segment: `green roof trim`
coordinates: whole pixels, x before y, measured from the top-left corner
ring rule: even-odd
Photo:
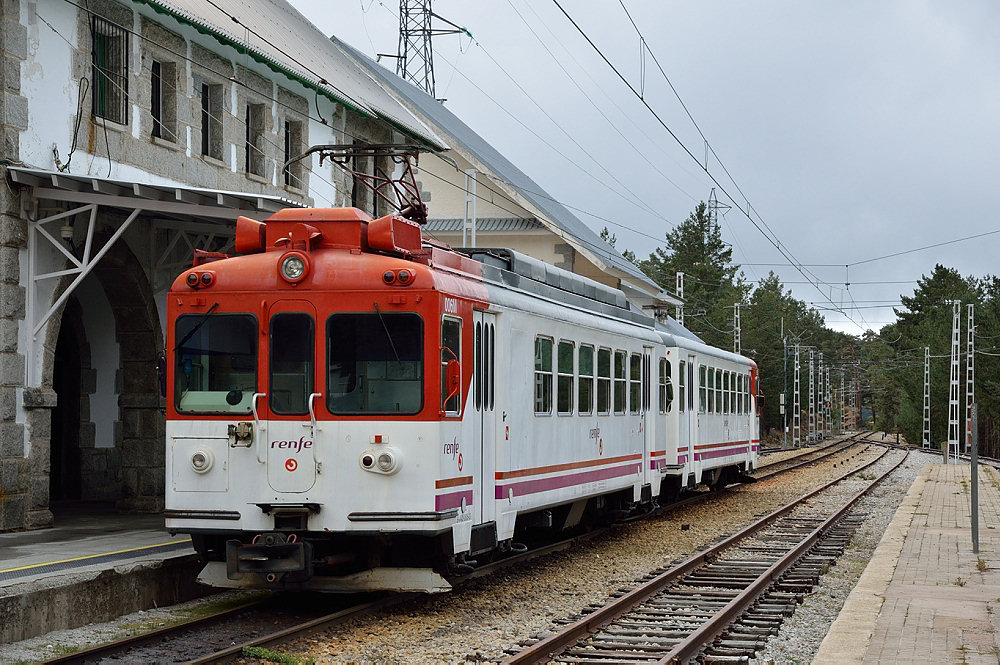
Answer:
[[[171,17],[180,23],[190,26],[200,33],[216,39],[220,44],[231,47],[241,55],[245,55],[296,82],[363,116],[384,121],[402,133],[437,151],[445,150],[444,146],[437,144],[426,137],[417,135],[393,118],[362,108],[347,98],[337,94],[317,81],[312,80],[278,62],[259,51],[215,29],[211,26],[154,0],[131,0],[134,3],[148,6],[156,12]]]

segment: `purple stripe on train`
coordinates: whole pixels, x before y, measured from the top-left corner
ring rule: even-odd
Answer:
[[[695,459],[700,460],[711,459],[736,455],[746,454],[748,451],[748,446],[740,446],[740,447],[715,450],[704,452],[695,452]]]
[[[455,492],[449,494],[437,495],[435,498],[435,511],[447,510],[461,507],[462,501],[464,498],[467,507],[473,505],[473,492],[470,488],[470,490]]]
[[[513,489],[515,497],[591,482],[624,476],[639,473],[641,466],[638,462],[627,465],[547,478],[517,482],[496,486],[495,493],[495,499],[506,499],[508,490]]]

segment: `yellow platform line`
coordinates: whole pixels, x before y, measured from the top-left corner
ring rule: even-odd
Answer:
[[[190,542],[190,538],[185,539],[138,547],[97,554],[88,555],[56,561],[35,564],[0,570],[0,574],[13,572],[46,566],[56,565],[95,558],[127,553]]]

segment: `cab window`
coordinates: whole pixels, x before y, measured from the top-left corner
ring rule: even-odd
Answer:
[[[336,414],[415,414],[423,407],[423,321],[418,315],[410,313],[376,313],[334,314],[327,322],[327,401],[329,410]]]
[[[314,357],[314,322],[311,315],[303,313],[281,313],[272,317],[270,328],[271,349],[270,354],[270,378],[269,401],[271,409],[275,414],[293,414],[300,415],[309,413],[308,398],[313,393]]]
[[[186,413],[251,413],[252,398],[257,386],[257,341],[259,337],[257,320],[253,316],[245,314],[184,315],[177,319],[175,334],[175,404],[178,411]]]

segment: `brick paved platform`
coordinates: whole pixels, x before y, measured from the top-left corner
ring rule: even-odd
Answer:
[[[979,467],[980,546],[978,555],[972,551],[971,533],[970,466],[966,463],[959,465],[927,464],[914,482],[859,581],[822,644],[813,665],[917,663],[952,664],[1000,663],[1000,473],[990,467]]]

